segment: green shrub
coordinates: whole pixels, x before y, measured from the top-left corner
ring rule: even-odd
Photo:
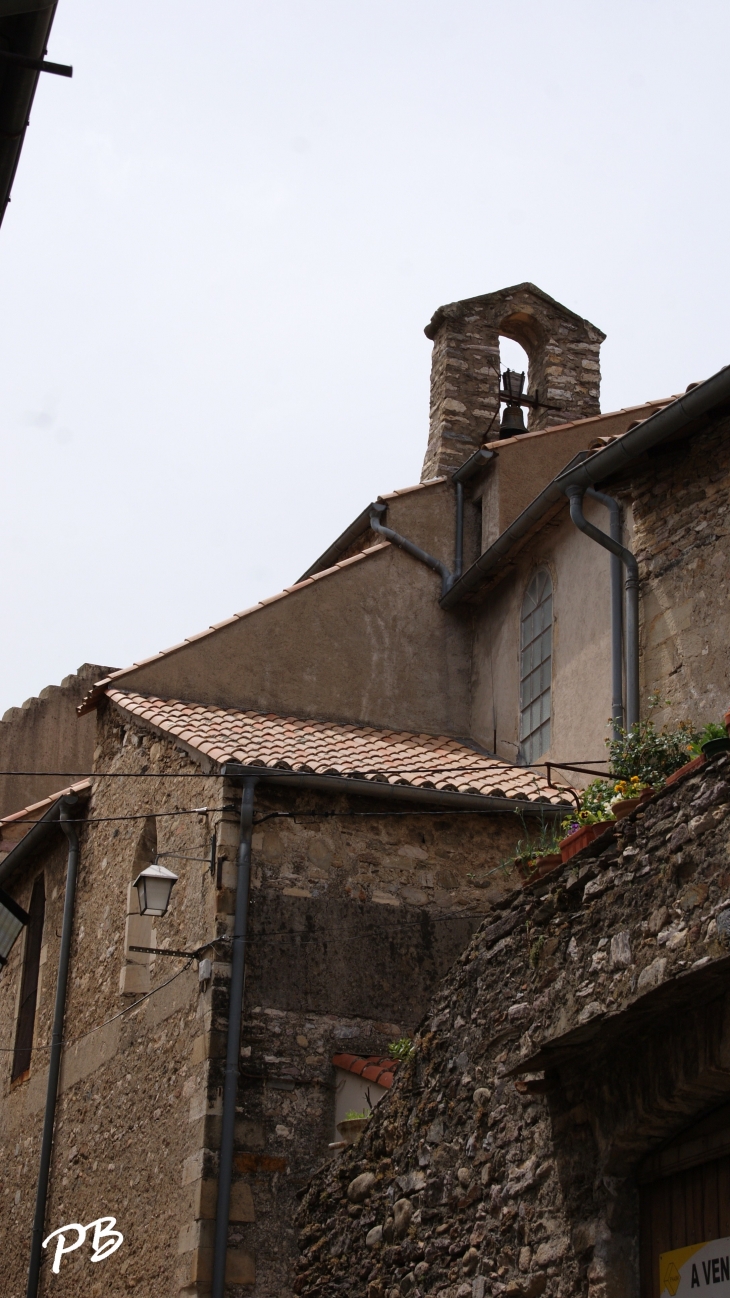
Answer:
[[[406,1061],[411,1058],[415,1051],[410,1038],[403,1037],[398,1040],[389,1044],[388,1049],[389,1056],[393,1059]]]

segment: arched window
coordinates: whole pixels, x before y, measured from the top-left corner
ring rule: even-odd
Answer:
[[[522,759],[528,764],[537,760],[550,746],[551,724],[552,590],[552,581],[547,569],[539,569],[530,580],[523,601],[521,619],[520,700],[520,738]]]

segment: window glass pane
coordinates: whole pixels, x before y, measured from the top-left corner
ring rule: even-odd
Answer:
[[[531,578],[524,596],[521,620],[520,714],[520,739],[523,758],[528,764],[537,760],[550,745],[551,715],[552,596],[552,583],[548,569],[540,569]]]

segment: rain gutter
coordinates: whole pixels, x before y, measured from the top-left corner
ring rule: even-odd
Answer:
[[[260,784],[279,784],[301,789],[308,789],[410,803],[425,807],[435,807],[441,810],[461,810],[499,814],[507,812],[564,815],[566,805],[539,800],[520,799],[476,794],[466,794],[444,790],[419,788],[406,785],[396,785],[375,780],[311,773],[303,773],[228,762],[221,767],[220,773],[223,777],[238,779],[256,776]],[[526,768],[519,768],[523,774]]]

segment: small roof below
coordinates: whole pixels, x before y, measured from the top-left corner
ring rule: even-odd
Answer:
[[[387,1089],[392,1087],[399,1060],[377,1056],[363,1057],[345,1053],[332,1056],[332,1062],[334,1066],[359,1076],[368,1081]]]

